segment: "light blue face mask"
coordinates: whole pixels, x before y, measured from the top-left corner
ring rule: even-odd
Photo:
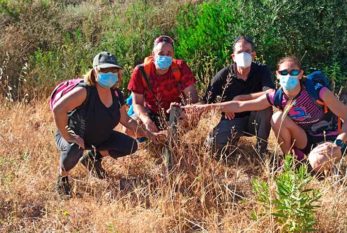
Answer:
[[[99,85],[105,88],[110,88],[115,85],[118,80],[118,73],[115,73],[110,72],[106,73],[99,73],[98,75],[98,79],[97,81]]]
[[[172,57],[170,56],[164,56],[158,55],[155,60],[155,63],[158,68],[162,70],[166,70],[167,69],[171,66],[172,62]]]
[[[288,75],[284,76],[280,76],[280,84],[283,89],[290,91],[294,89],[295,89],[295,88],[299,83],[299,81],[298,76],[293,76]]]

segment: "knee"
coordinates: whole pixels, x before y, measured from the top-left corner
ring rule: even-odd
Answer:
[[[224,149],[222,148],[227,144],[225,143],[218,142],[220,143],[218,143],[215,137],[213,137],[209,136],[206,140],[205,143],[206,147],[210,150],[214,152],[217,151]]]
[[[76,166],[79,160],[82,156],[83,153],[69,153],[65,156],[61,156],[60,165],[60,166],[62,170],[67,172],[69,171]]]
[[[229,137],[231,137],[231,132],[230,135],[228,135],[225,133],[219,133],[218,130],[215,130],[211,132],[210,133],[206,140],[205,144],[210,148],[214,150],[218,150],[223,148],[228,142]]]
[[[272,114],[271,120],[271,124],[272,128],[277,129],[281,123],[283,117],[283,113],[280,111],[277,112]]]
[[[60,156],[60,166],[63,171],[68,171],[75,167],[79,160],[82,156],[83,154],[83,150],[79,148],[80,147],[76,144],[67,144],[66,149],[67,150],[62,150]]]

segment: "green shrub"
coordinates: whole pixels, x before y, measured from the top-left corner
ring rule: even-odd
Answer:
[[[262,210],[258,213],[253,214],[253,219],[258,219],[259,215],[263,215],[270,212],[274,216],[279,228],[281,232],[309,232],[314,231],[315,219],[315,212],[318,206],[316,204],[321,196],[319,190],[313,189],[309,189],[308,186],[312,178],[307,171],[307,165],[302,165],[297,169],[294,168],[295,164],[292,156],[286,156],[284,163],[284,167],[283,172],[274,178],[275,189],[273,194],[272,192],[270,184],[258,179],[253,180],[252,185],[257,200]]]
[[[230,54],[230,49],[233,39],[239,34],[238,30],[234,26],[240,22],[235,15],[236,10],[239,4],[232,1],[222,0],[220,1],[211,1],[205,2],[199,5],[189,4],[180,13],[177,18],[178,24],[176,29],[176,33],[178,40],[178,45],[176,49],[177,56],[185,59],[190,62],[192,69],[197,73],[199,73],[203,77],[207,75],[200,72],[204,71],[205,62],[212,62],[214,67],[213,72],[214,73],[224,65],[226,64]],[[206,81],[202,79],[199,81]]]
[[[306,73],[316,69],[324,70],[332,80],[337,90],[346,83],[347,71],[347,20],[347,5],[344,0],[292,1],[268,0],[230,1],[226,0],[210,1],[146,1],[142,0],[122,1],[93,0],[19,0],[0,0],[0,25],[2,29],[0,36],[0,93],[13,100],[40,95],[47,96],[46,90],[51,89],[53,82],[79,75],[90,67],[93,55],[103,50],[108,50],[116,55],[125,68],[124,72],[123,87],[127,84],[132,68],[151,53],[153,39],[162,33],[174,37],[176,57],[186,60],[198,78],[198,86],[203,92],[209,81],[218,70],[230,62],[231,45],[235,37],[241,34],[252,35],[257,47],[258,60],[267,63],[273,71],[278,59],[285,55],[293,54],[302,59]]]
[[[214,66],[218,69],[227,62],[229,55],[232,51],[230,47],[233,40],[237,35],[244,34],[252,36],[257,46],[258,59],[265,62],[274,70],[279,59],[286,55],[295,55],[302,59],[303,65],[307,73],[314,69],[329,70],[333,67],[340,70],[339,75],[331,78],[335,80],[336,86],[345,85],[343,78],[347,76],[347,56],[346,51],[347,41],[346,37],[347,25],[347,5],[343,0],[333,1],[326,0],[312,1],[302,1],[298,0],[290,1],[268,0],[233,1],[221,0],[217,1],[207,1],[200,5],[189,5],[178,17],[177,35],[179,40],[178,54],[191,62],[194,71],[198,73],[203,70],[201,62],[205,56],[212,57],[214,61]]]

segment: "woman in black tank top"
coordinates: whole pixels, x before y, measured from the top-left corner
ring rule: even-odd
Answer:
[[[57,146],[60,151],[60,169],[57,185],[57,190],[60,195],[67,197],[71,197],[71,187],[68,181],[68,172],[80,161],[93,176],[102,179],[106,177],[105,171],[100,164],[103,157],[108,156],[116,158],[134,153],[137,149],[137,142],[132,138],[122,133],[115,131],[114,128],[120,123],[131,130],[147,137],[156,143],[156,136],[150,132],[138,126],[136,122],[127,116],[123,94],[115,87],[121,78],[121,68],[118,64],[115,56],[107,52],[102,52],[95,56],[93,63],[93,68],[84,76],[84,82],[82,82],[58,100],[53,107],[53,112],[57,130],[55,137]],[[87,154],[83,155],[83,150],[90,150]]]

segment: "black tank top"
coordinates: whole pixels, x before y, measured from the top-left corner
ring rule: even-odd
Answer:
[[[75,133],[83,138],[85,142],[86,148],[90,148],[93,146],[97,147],[104,142],[109,138],[113,130],[120,121],[120,109],[124,102],[124,98],[122,94],[118,89],[112,91],[113,104],[109,107],[106,107],[101,101],[98,94],[97,90],[95,86],[86,86],[85,84],[81,84],[81,86],[85,87],[87,91],[87,97],[85,102],[81,106],[77,108],[69,114],[69,118],[68,125]]]

